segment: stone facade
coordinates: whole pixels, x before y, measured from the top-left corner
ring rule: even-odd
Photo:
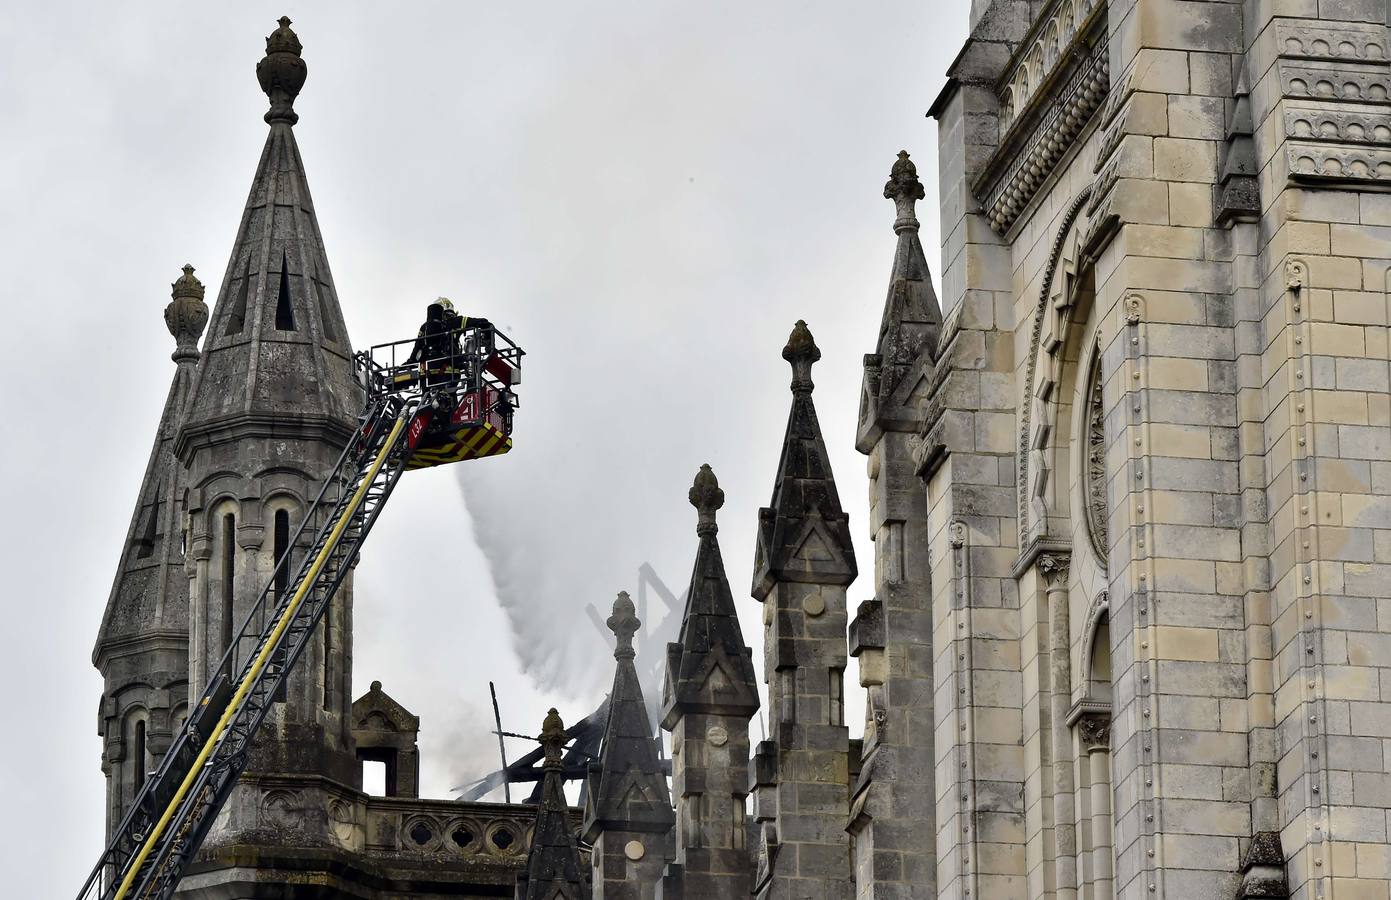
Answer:
[[[877,344],[865,358],[856,447],[867,456],[874,584],[849,617],[856,562],[811,397],[816,342],[799,321],[783,354],[793,367],[792,405],[770,505],[759,512],[753,597],[761,603],[770,736],[751,752],[748,721],[758,712],[757,667],[740,628],[716,533],[724,495],[708,466],[690,489],[699,540],[680,640],[668,646],[661,726],[672,734],[671,791],[632,667],[633,604],[615,603],[616,673],[600,758],[590,766],[581,841],[551,765],[530,851],[482,888],[448,860],[412,894],[382,885],[455,832],[479,840],[482,813],[521,825],[536,809],[361,796],[354,754],[391,752],[415,765],[412,717],[377,689],[350,708],[337,687],[350,666],[351,588],[342,597],[328,663],[301,674],[195,879],[202,896],[239,896],[223,872],[241,865],[262,881],[294,881],[280,861],[334,874],[345,896],[471,896],[523,871],[518,897],[1128,900],[1391,897],[1391,361],[1391,71],[1387,0],[973,0],[970,35],[936,103],[942,244],[939,298],[918,233],[922,185],[907,152],[894,163],[883,195],[894,202],[896,244]],[[142,761],[166,746],[184,697],[211,673],[219,579],[264,580],[271,569],[264,538],[274,498],[306,491],[346,426],[353,386],[334,381],[349,350],[290,127],[303,71],[297,40],[278,31],[264,66],[272,132],[201,358],[195,344],[208,315],[188,270],[168,314],[179,366],[96,653],[106,681],[101,714],[113,817],[129,799]],[[844,720],[844,668],[856,657],[867,710],[861,739]],[[290,811],[311,825],[292,840],[253,824]],[[272,295],[318,299],[292,311],[300,335],[286,335]],[[558,718],[541,736],[553,763],[565,740]],[[278,368],[247,367],[274,343]],[[219,539],[224,504],[242,518]]]

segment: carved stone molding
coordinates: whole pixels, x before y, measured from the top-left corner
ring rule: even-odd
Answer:
[[[992,229],[999,233],[1006,232],[1031,201],[1104,102],[1110,86],[1108,45],[1104,28],[1094,28],[1079,37],[1067,58],[1072,70],[1064,77],[1057,75],[1056,89],[1040,95],[1031,103],[1028,115],[1012,120],[999,147],[973,186]]]
[[[1284,114],[1285,158],[1290,180],[1312,185],[1336,183],[1391,183],[1391,116],[1384,111],[1361,108],[1338,108],[1343,104],[1355,104],[1359,107],[1391,105],[1391,62],[1388,58],[1385,26],[1354,23],[1321,23],[1292,19],[1276,21],[1280,94],[1286,101]],[[1302,106],[1304,100],[1318,106]]]
[[[1084,455],[1083,470],[1085,493],[1085,520],[1089,537],[1098,559],[1105,569],[1108,558],[1108,526],[1109,516],[1108,483],[1106,473],[1106,441],[1101,354],[1099,346],[1093,352],[1084,400],[1086,404],[1079,441]]]
[[[1077,52],[1077,47],[1090,27],[1094,16],[1106,6],[1102,0],[1059,0],[1051,11],[1041,14],[1006,71],[999,91],[1001,133],[1007,136],[1013,127],[1028,118],[1028,114],[1040,103],[1049,99],[1051,83]]]
[[[1054,283],[1060,269],[1075,272],[1082,261],[1075,258],[1076,240],[1072,244],[1074,255],[1065,257],[1069,237],[1073,237],[1075,226],[1079,232],[1078,218],[1091,195],[1091,187],[1083,189],[1067,209],[1055,238],[1045,267],[1043,281],[1035,306],[1030,342],[1030,352],[1027,360],[1017,459],[1018,479],[1019,528],[1025,531],[1029,526],[1028,508],[1032,491],[1024,486],[1030,485],[1030,453],[1037,427],[1048,427],[1035,413],[1035,405],[1044,413],[1051,392],[1036,389],[1036,379],[1049,377],[1046,371],[1041,377],[1038,372],[1042,356],[1050,358],[1062,339],[1058,334],[1049,337],[1052,348],[1044,348],[1044,323],[1050,307],[1050,301],[1058,292],[1054,290]]]

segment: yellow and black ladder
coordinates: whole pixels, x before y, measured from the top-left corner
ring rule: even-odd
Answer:
[[[77,900],[166,900],[173,895],[184,869],[198,848],[247,763],[251,742],[357,556],[367,536],[405,468],[408,456],[407,435],[419,403],[389,396],[378,399],[368,411],[363,428],[345,450],[290,545],[295,547],[306,532],[316,535],[287,588],[278,568],[290,564],[283,558],[244,621],[185,728],[142,789],[79,894]]]

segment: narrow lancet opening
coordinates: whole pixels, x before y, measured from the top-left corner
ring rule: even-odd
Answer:
[[[295,331],[295,324],[290,289],[287,254],[282,251],[282,257],[276,313],[275,326],[278,331]]]

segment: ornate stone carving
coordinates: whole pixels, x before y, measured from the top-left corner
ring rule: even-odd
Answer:
[[[307,67],[301,57],[302,47],[301,42],[289,27],[292,22],[288,17],[283,16],[278,20],[279,28],[266,38],[266,55],[257,65],[256,72],[259,83],[271,102],[271,107],[264,117],[267,123],[282,121],[294,125],[299,119],[292,106],[307,77]]]
[[[1093,36],[1080,38],[1068,54],[1069,60],[1080,59],[1059,90],[1042,95],[1029,113],[1017,121],[1018,129],[1011,128],[974,187],[978,196],[984,197],[983,208],[993,230],[1003,234],[1026,207],[1106,99],[1110,84],[1108,47],[1103,28]],[[1035,123],[1027,134],[1023,133],[1026,120]]]
[[[1041,89],[1048,85],[1057,71],[1069,62],[1077,44],[1091,25],[1093,15],[1106,5],[1100,0],[1061,0],[1050,15],[1041,16],[1015,58],[1004,79],[1005,85],[1001,92],[1000,130],[1005,134],[1039,103],[1048,100],[1049,92]]]
[[[1326,68],[1318,66],[1280,63],[1281,88],[1283,96],[1292,99],[1312,99],[1327,103],[1355,103],[1384,105],[1391,102],[1391,73],[1382,68],[1354,71],[1343,68]]]
[[[1144,297],[1138,294],[1130,294],[1125,299],[1124,305],[1125,309],[1125,323],[1129,326],[1133,326],[1137,325],[1142,321],[1144,310]]]
[[[1066,583],[1070,572],[1071,555],[1066,553],[1048,553],[1039,555],[1037,563],[1039,571],[1050,585]]]
[[[1300,259],[1289,259],[1286,264],[1285,270],[1286,274],[1286,289],[1290,292],[1297,293],[1301,291],[1307,281],[1307,265]]]
[[[1278,47],[1283,58],[1296,58],[1387,63],[1386,29],[1382,25],[1345,23],[1326,25],[1310,19],[1284,19],[1276,18],[1275,22]]]
[[[1109,509],[1105,461],[1106,451],[1101,355],[1099,346],[1094,352],[1087,383],[1083,423],[1084,468],[1087,528],[1093,547],[1102,566],[1106,565],[1108,544],[1107,535]]]
[[[697,534],[713,533],[717,530],[716,513],[723,505],[725,497],[709,464],[703,464],[696,476],[688,495],[689,502],[698,510],[698,521]]]
[[[171,301],[163,311],[167,327],[176,340],[176,349],[172,357],[176,362],[185,361],[195,362],[199,359],[198,342],[209,319],[209,310],[204,300],[205,292],[204,285],[192,274],[195,270],[192,265],[185,264],[182,269],[183,275],[171,285]]]
[[[1076,729],[1082,748],[1085,752],[1109,750],[1111,725],[1111,718],[1109,714],[1095,713],[1088,713],[1081,716],[1076,723]]]
[[[954,548],[958,549],[964,546],[967,540],[968,534],[968,527],[965,522],[958,520],[953,520],[948,527],[948,538],[950,545]]]

